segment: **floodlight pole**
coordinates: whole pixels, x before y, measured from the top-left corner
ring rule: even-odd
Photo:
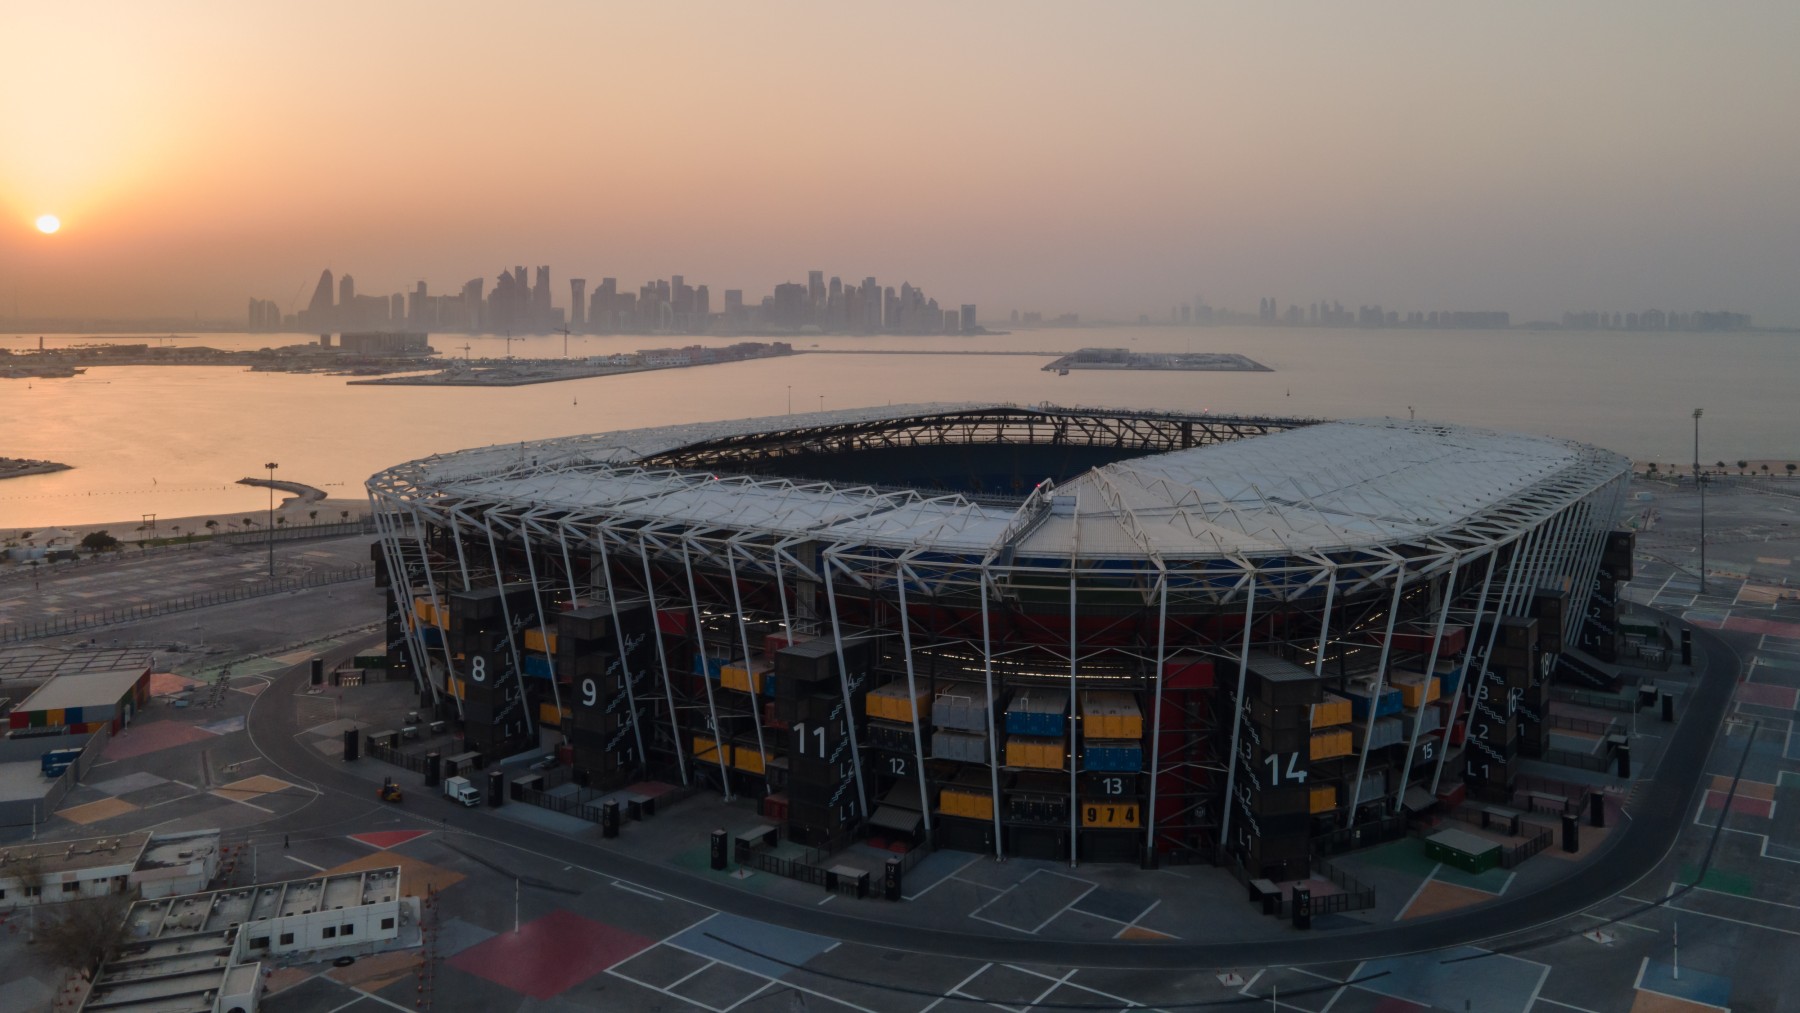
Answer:
[[[275,462],[269,462],[264,465],[269,471],[269,495],[268,518],[266,529],[268,556],[268,573],[271,580],[275,579],[275,570],[273,548],[274,518],[274,509],[273,496],[275,489],[274,482],[275,470],[280,466]]]
[[[1705,495],[1704,484],[1700,466],[1699,444],[1700,422],[1703,412],[1702,408],[1695,408],[1692,413],[1694,424],[1694,473],[1700,501],[1699,572],[1699,587],[1702,594],[1706,593],[1706,564],[1705,555],[1706,533]]]

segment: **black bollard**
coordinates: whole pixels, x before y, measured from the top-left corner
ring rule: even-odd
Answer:
[[[1579,852],[1579,821],[1575,814],[1564,814],[1562,818],[1562,848],[1565,852],[1574,853]]]
[[[1292,889],[1292,918],[1294,927],[1298,929],[1310,929],[1312,922],[1312,909],[1310,887],[1297,886]]]
[[[506,792],[506,784],[503,770],[496,769],[488,772],[488,782],[487,799],[489,807],[498,808],[504,804]]]
[[[1604,799],[1600,793],[1596,792],[1589,796],[1590,802],[1590,825],[1597,828],[1606,827]]]
[[[1668,693],[1664,693],[1661,698],[1661,718],[1663,722],[1670,723],[1674,721],[1674,708],[1673,695]]]
[[[343,759],[347,762],[359,760],[360,734],[356,729],[347,729],[343,735]]]
[[[1618,776],[1628,780],[1631,776],[1630,749],[1629,745],[1620,745],[1617,750],[1618,766]]]
[[[1681,664],[1686,665],[1692,665],[1692,631],[1684,628],[1681,632],[1680,643]]]
[[[727,831],[723,829],[715,829],[711,835],[711,848],[710,852],[711,868],[716,871],[724,871],[727,867]]]
[[[323,659],[315,657],[311,659],[310,680],[312,686],[320,686],[323,682]]]
[[[440,754],[436,752],[428,752],[425,757],[424,785],[429,788],[438,786],[442,775],[442,759]]]
[[[620,808],[616,800],[608,799],[603,803],[601,813],[602,817],[601,824],[603,838],[616,838],[620,831]]]
[[[897,858],[889,858],[885,864],[883,886],[885,899],[892,901],[898,901],[902,899],[902,880],[903,872],[901,860]]]

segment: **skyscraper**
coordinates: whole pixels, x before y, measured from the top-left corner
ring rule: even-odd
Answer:
[[[586,280],[582,278],[571,278],[570,282],[571,288],[571,297],[569,327],[572,330],[586,330],[586,309],[585,294]]]
[[[338,308],[347,309],[355,302],[355,284],[353,276],[349,274],[344,274],[339,281]]]

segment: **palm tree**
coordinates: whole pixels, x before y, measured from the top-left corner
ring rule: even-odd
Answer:
[[[311,510],[308,515],[310,521],[316,522],[318,515],[318,510]]]
[[[288,518],[284,515],[276,517],[277,526],[285,526]]]
[[[209,534],[216,534],[216,530],[220,523],[215,519],[208,519],[204,525],[208,530]]]
[[[181,538],[181,525],[177,524],[172,524],[172,529],[176,538]]]
[[[348,521],[350,514],[350,510],[340,510],[340,519],[344,521]]]
[[[1748,466],[1748,462],[1744,460],[1737,460],[1736,465],[1739,469],[1741,475]]]
[[[252,527],[256,524],[252,517],[245,517],[242,521],[243,526],[247,528]]]
[[[1793,478],[1797,468],[1796,464],[1792,463],[1789,463],[1784,466],[1789,478]]]
[[[1769,465],[1765,463],[1762,464],[1760,469],[1762,473],[1766,476],[1770,471]]]

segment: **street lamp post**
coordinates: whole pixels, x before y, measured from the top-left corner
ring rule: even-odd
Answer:
[[[268,462],[264,465],[269,471],[269,495],[268,522],[266,528],[268,555],[268,572],[271,580],[275,579],[275,569],[273,547],[274,515],[274,506],[273,497],[275,489],[274,483],[275,477],[275,470],[280,466],[275,462]]]
[[[1705,491],[1700,465],[1699,441],[1700,425],[1703,409],[1697,407],[1692,413],[1694,424],[1694,473],[1700,500],[1699,573],[1700,592],[1704,594],[1706,590],[1706,565],[1705,552],[1706,536]]]

